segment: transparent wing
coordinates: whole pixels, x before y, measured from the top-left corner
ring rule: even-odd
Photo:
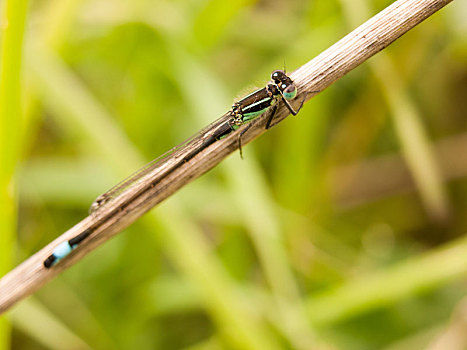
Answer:
[[[199,145],[203,143],[199,141],[207,136],[212,130],[216,130],[219,126],[226,123],[230,118],[230,112],[228,112],[220,118],[210,124],[194,135],[184,141],[148,163],[103,194],[96,198],[96,199],[91,205],[89,212],[91,214],[104,207],[107,203],[111,202],[121,194],[144,179],[147,174],[151,173],[156,169],[160,167],[161,168],[169,161],[174,158],[177,158],[188,151],[192,149],[194,145]]]

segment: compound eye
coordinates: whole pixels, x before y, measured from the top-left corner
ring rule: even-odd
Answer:
[[[296,94],[297,96],[297,91],[295,85],[291,84],[293,85],[286,86],[286,87],[283,91],[283,96],[288,100],[295,98]],[[283,87],[286,84],[282,84]]]
[[[283,83],[281,86],[281,90],[285,91],[287,87],[288,90],[287,85],[288,84]],[[290,89],[290,86],[289,87]]]
[[[271,79],[277,82],[280,81],[280,78],[283,72],[280,70],[276,70],[274,71],[273,71],[271,75]]]

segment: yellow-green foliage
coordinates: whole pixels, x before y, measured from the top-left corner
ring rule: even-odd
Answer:
[[[462,282],[467,270],[467,211],[466,114],[467,72],[466,5],[457,0],[306,104],[297,117],[291,117],[244,149],[245,161],[236,154],[168,200],[10,312],[14,349],[60,348],[125,349],[269,349],[379,349],[397,345],[399,349],[425,348],[449,323],[467,289]],[[18,247],[0,246],[3,256],[16,254],[15,265],[83,218],[95,197],[144,164],[180,142],[229,109],[235,95],[249,85],[263,86],[274,69],[294,70],[392,2],[379,0],[299,1],[166,1],[51,0],[31,2],[26,26],[22,105],[26,115],[21,149],[9,153],[20,159],[16,186],[19,194]],[[1,90],[2,114],[15,108],[11,90]],[[3,72],[1,89],[14,71]],[[0,115],[3,124],[20,120]],[[1,140],[2,153],[8,146],[6,139]],[[21,45],[20,35],[11,45]],[[13,212],[7,219],[16,222]]]

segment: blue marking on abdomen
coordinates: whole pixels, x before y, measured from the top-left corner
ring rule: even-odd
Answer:
[[[56,260],[57,261],[64,258],[65,257],[75,248],[71,246],[70,245],[68,241],[64,241],[66,242],[63,242],[54,249],[53,254],[55,256]]]

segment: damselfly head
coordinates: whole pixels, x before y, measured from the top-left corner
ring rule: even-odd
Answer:
[[[273,80],[277,87],[282,93],[282,94],[287,100],[295,98],[297,94],[296,86],[295,85],[291,78],[290,78],[281,70],[274,70],[271,75],[271,79]]]

